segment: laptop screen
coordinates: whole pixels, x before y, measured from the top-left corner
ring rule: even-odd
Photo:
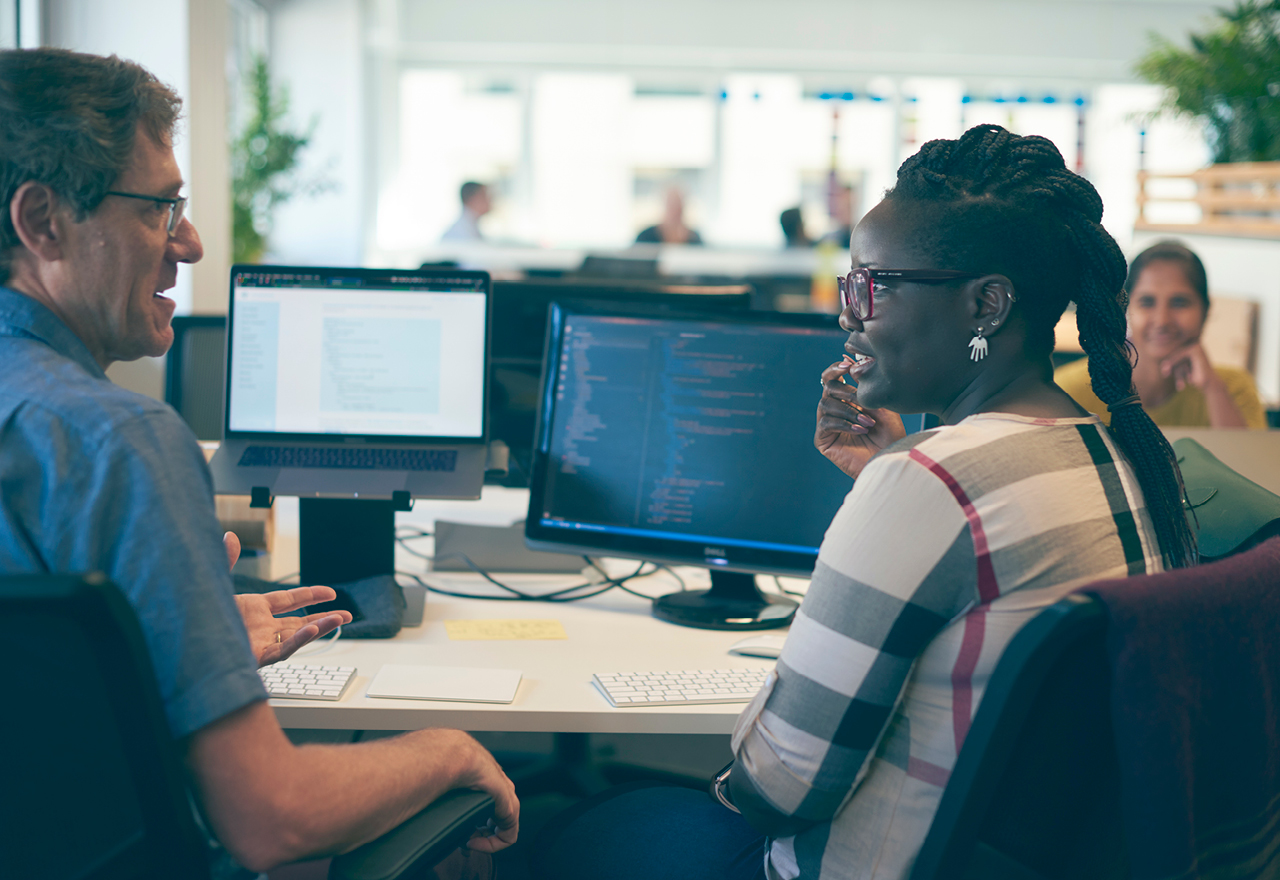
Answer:
[[[405,271],[237,266],[233,267],[227,367],[227,435],[264,434],[477,439],[484,437],[485,375],[489,281],[485,273],[457,271]]]

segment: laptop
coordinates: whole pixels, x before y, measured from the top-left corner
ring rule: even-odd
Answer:
[[[453,269],[398,270],[238,265],[231,270],[231,291],[227,322],[222,444],[210,464],[218,494],[261,494],[322,498],[399,499],[406,497],[469,499],[480,497],[486,464],[488,339],[491,285],[488,273]]]

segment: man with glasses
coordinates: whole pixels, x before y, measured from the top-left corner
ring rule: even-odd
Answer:
[[[346,613],[277,619],[274,614],[333,598],[329,587],[308,587],[256,597],[233,597],[228,562],[239,550],[232,537],[224,549],[214,511],[211,479],[196,440],[173,409],[112,385],[104,373],[110,363],[164,354],[173,342],[174,301],[163,294],[176,284],[178,265],[202,258],[201,239],[184,213],[183,181],[171,147],[181,100],[147,71],[130,62],[51,49],[0,52],[0,376],[0,575],[101,570],[124,590],[141,623],[173,736],[185,752],[196,800],[222,848],[210,849],[214,877],[230,877],[296,860],[347,851],[386,832],[451,788],[471,787],[494,795],[501,827],[494,837],[473,839],[472,848],[490,853],[514,841],[519,813],[513,787],[491,756],[465,733],[433,729],[360,745],[293,747],[274,718],[255,667],[281,659],[307,641],[349,619]]]

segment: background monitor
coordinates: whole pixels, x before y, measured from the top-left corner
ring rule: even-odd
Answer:
[[[226,317],[219,315],[194,316],[175,316],[172,320],[174,342],[166,356],[165,402],[171,405],[190,426],[198,439],[210,441],[222,439],[223,395]]]
[[[494,281],[490,357],[490,437],[504,441],[511,450],[511,465],[507,485],[528,485],[549,305],[554,301],[569,306],[640,306],[657,315],[679,311],[712,312],[744,311],[751,306],[752,287],[741,284],[709,285],[682,285],[653,282],[534,278],[522,281]]]
[[[823,535],[853,482],[813,448],[815,411],[821,391],[812,384],[824,368],[841,358],[846,335],[833,316],[742,313],[655,316],[624,307],[607,310],[553,306],[534,455],[526,538],[532,548],[705,566],[712,572],[712,590],[672,594],[655,602],[655,614],[675,622],[710,628],[762,628],[786,625],[795,603],[756,590],[755,572],[810,577]]]

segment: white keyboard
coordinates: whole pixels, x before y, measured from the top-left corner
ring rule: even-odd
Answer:
[[[288,698],[337,701],[356,674],[356,667],[297,664],[285,664],[281,663],[261,668],[259,674],[271,698]]]
[[[771,668],[758,669],[722,669],[686,671],[599,673],[593,675],[593,683],[615,707],[749,702],[761,688]]]

